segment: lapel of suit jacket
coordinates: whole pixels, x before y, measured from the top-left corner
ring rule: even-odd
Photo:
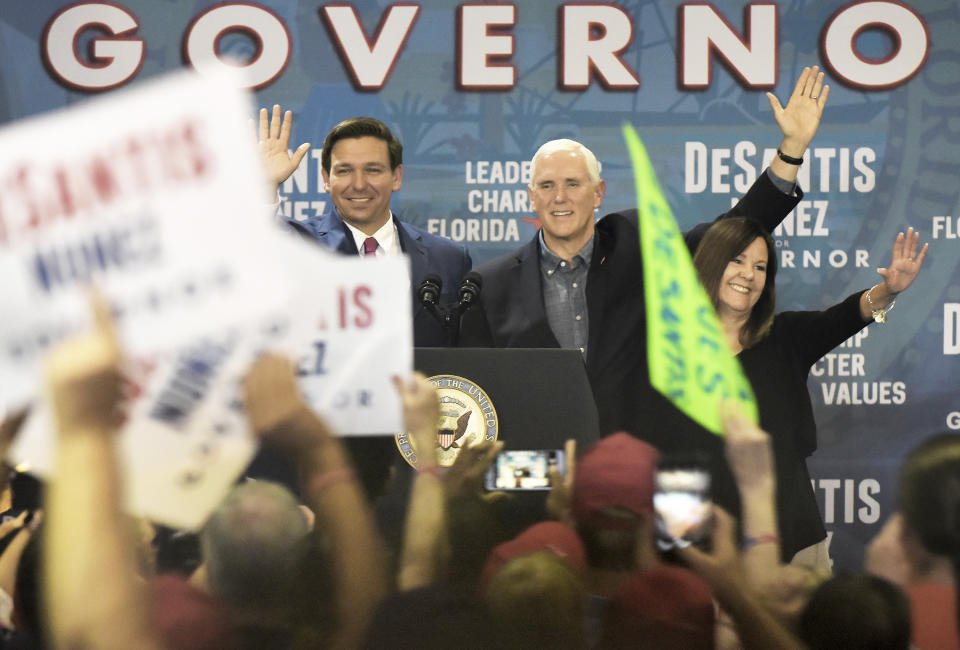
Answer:
[[[423,244],[421,234],[411,230],[394,214],[394,222],[396,226],[401,249],[407,256],[410,261],[411,269],[411,289],[414,296],[414,316],[424,309],[417,298],[418,286],[429,270],[429,252]]]
[[[608,224],[601,219],[595,227],[594,249],[592,253],[586,288],[587,309],[589,317],[588,324],[588,338],[587,361],[589,367],[591,360],[596,360],[597,356],[596,352],[600,349],[600,340],[604,323],[607,316],[604,312],[604,305],[608,304],[612,284],[608,276],[610,260],[606,258],[613,252],[614,244],[614,235],[606,228]],[[637,280],[642,282],[642,277]]]
[[[531,330],[535,332],[537,337],[547,342],[552,342],[552,346],[559,347],[559,343],[549,325],[546,314],[543,295],[543,289],[539,250],[539,232],[530,243],[519,250],[516,259],[519,276],[519,290],[516,295],[520,298],[523,310],[530,324]]]
[[[345,224],[333,208],[330,213],[322,216],[311,225],[316,239],[329,249],[345,255],[358,255],[359,253],[352,235]]]

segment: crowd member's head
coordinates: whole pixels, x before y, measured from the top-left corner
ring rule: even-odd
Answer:
[[[585,549],[588,564],[591,568],[615,571],[632,571],[639,568],[639,554],[652,549],[654,528],[653,497],[656,467],[659,455],[654,447],[626,433],[616,433],[601,440],[591,447],[578,462],[571,499],[571,511]]]
[[[801,616],[799,630],[800,638],[811,648],[840,648],[852,650],[907,650],[910,646],[911,630],[909,600],[900,588],[884,579],[866,574],[838,574],[821,585],[814,593]]]
[[[574,255],[588,242],[594,231],[594,214],[601,204],[605,191],[605,183],[600,177],[600,165],[592,152],[581,144],[572,140],[561,139],[548,142],[541,146],[532,159],[531,180],[528,189],[532,209],[537,215],[541,225],[544,241],[550,250],[562,257]]]
[[[634,575],[611,599],[604,627],[602,648],[714,648],[715,612],[712,593],[709,587],[691,571],[678,567],[664,565]]]
[[[581,579],[564,559],[548,550],[522,555],[511,560],[496,572],[485,591],[485,601],[492,620],[505,647],[551,647],[576,648],[584,645],[584,593]]]
[[[765,337],[772,325],[775,311],[775,278],[777,266],[774,243],[768,232],[754,221],[741,217],[718,220],[705,234],[694,256],[694,263],[700,280],[722,321],[727,317],[745,321],[740,331],[740,341],[744,348],[749,348]]]
[[[210,518],[201,534],[201,545],[208,584],[212,593],[229,603],[243,607],[280,607],[288,596],[301,566],[306,549],[304,540],[308,533],[307,521],[293,496],[284,487],[264,481],[254,481],[237,486],[232,490]]]
[[[900,479],[899,508],[904,520],[905,547],[910,555],[910,561],[919,565],[932,562],[939,558],[948,558],[953,565],[955,585],[960,583],[960,434],[945,433],[930,438],[911,451],[901,468]],[[958,623],[960,623],[960,599],[958,599]]]
[[[390,201],[392,193],[401,189],[403,172],[402,145],[385,124],[373,118],[359,117],[342,121],[333,128],[325,138],[321,155],[322,175],[338,213],[343,221],[368,235],[375,233],[390,218]]]
[[[406,591],[397,591],[387,596],[377,609],[368,635],[362,647],[368,650],[379,650],[385,648],[396,650],[485,650],[496,647],[496,630],[485,610],[475,599],[466,597],[463,592],[444,582],[440,582],[428,586]]]
[[[575,573],[580,574],[585,567],[585,553],[581,542],[575,531],[563,524],[553,521],[545,521],[533,525],[514,538],[498,545],[490,552],[482,571],[480,581],[481,589],[485,589],[493,577],[507,564],[517,558],[540,552],[549,552],[568,565]]]

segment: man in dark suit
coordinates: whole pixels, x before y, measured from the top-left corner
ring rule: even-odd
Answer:
[[[392,194],[401,188],[403,177],[402,144],[381,121],[363,117],[344,120],[335,126],[325,138],[321,156],[322,176],[334,205],[332,212],[302,222],[287,220],[288,224],[303,237],[343,255],[408,255],[411,273],[414,345],[418,347],[446,347],[450,337],[418,300],[418,288],[428,274],[437,274],[442,280],[441,305],[456,302],[461,280],[473,264],[465,246],[432,234],[398,219],[389,206]],[[278,187],[297,168],[310,146],[306,142],[289,155],[288,148],[293,115],[289,110],[281,117],[281,107],[275,104],[269,117],[266,109],[260,109],[259,146],[269,180]],[[369,497],[373,500],[386,490],[391,463],[401,467],[404,463],[391,437],[350,437],[345,442]],[[282,474],[266,467],[270,460],[262,460],[254,470],[276,480],[286,481]],[[386,516],[392,529],[402,518],[391,510]]]
[[[456,302],[460,282],[473,263],[464,246],[401,221],[390,209],[391,194],[401,188],[403,177],[402,145],[385,124],[373,118],[348,118],[336,125],[325,138],[321,157],[322,175],[334,205],[334,210],[319,217],[312,217],[302,222],[287,220],[303,236],[343,255],[407,255],[410,261],[413,308],[414,345],[418,347],[442,347],[448,345],[448,336],[439,323],[421,304],[418,297],[418,288],[428,274],[437,274],[442,280],[441,305]],[[266,110],[262,108],[260,118],[260,146],[270,177],[279,186],[296,168],[309,146],[303,145],[290,157],[286,152],[293,117],[288,110],[281,124],[279,107],[275,105],[268,129]]]
[[[595,222],[595,212],[601,205],[606,190],[595,155],[580,143],[565,139],[546,143],[534,156],[528,195],[542,226],[533,240],[519,250],[478,267],[484,284],[479,303],[464,315],[459,345],[478,347],[564,347],[581,349],[598,409],[601,435],[622,429],[638,433],[649,427],[650,417],[670,410],[669,404],[650,387],[646,364],[645,309],[636,209],[608,215]],[[829,88],[823,86],[823,75],[805,68],[785,109],[768,93],[772,109],[784,136],[776,158],[735,207],[719,217],[744,216],[759,220],[772,231],[803,196],[795,181],[801,159],[817,128]],[[710,224],[700,224],[684,237],[693,249]],[[682,418],[673,417],[669,423],[682,427]]]

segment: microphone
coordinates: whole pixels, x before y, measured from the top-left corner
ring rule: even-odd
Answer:
[[[439,275],[432,273],[426,275],[418,290],[418,296],[421,304],[430,309],[435,308],[438,304],[442,286],[442,280]]]
[[[458,308],[465,310],[475,303],[479,296],[482,288],[482,276],[475,271],[469,271],[463,279],[460,286]]]

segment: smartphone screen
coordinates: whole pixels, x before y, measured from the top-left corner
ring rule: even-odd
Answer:
[[[549,477],[549,469],[554,466],[562,476],[565,471],[565,458],[562,450],[505,450],[500,453],[485,475],[485,488],[490,491],[497,490],[547,490],[551,488]]]
[[[656,533],[658,547],[663,550],[686,546],[704,541],[709,536],[711,516],[710,473],[703,467],[692,465],[681,465],[663,464],[657,469],[654,499],[654,507],[656,518]]]

